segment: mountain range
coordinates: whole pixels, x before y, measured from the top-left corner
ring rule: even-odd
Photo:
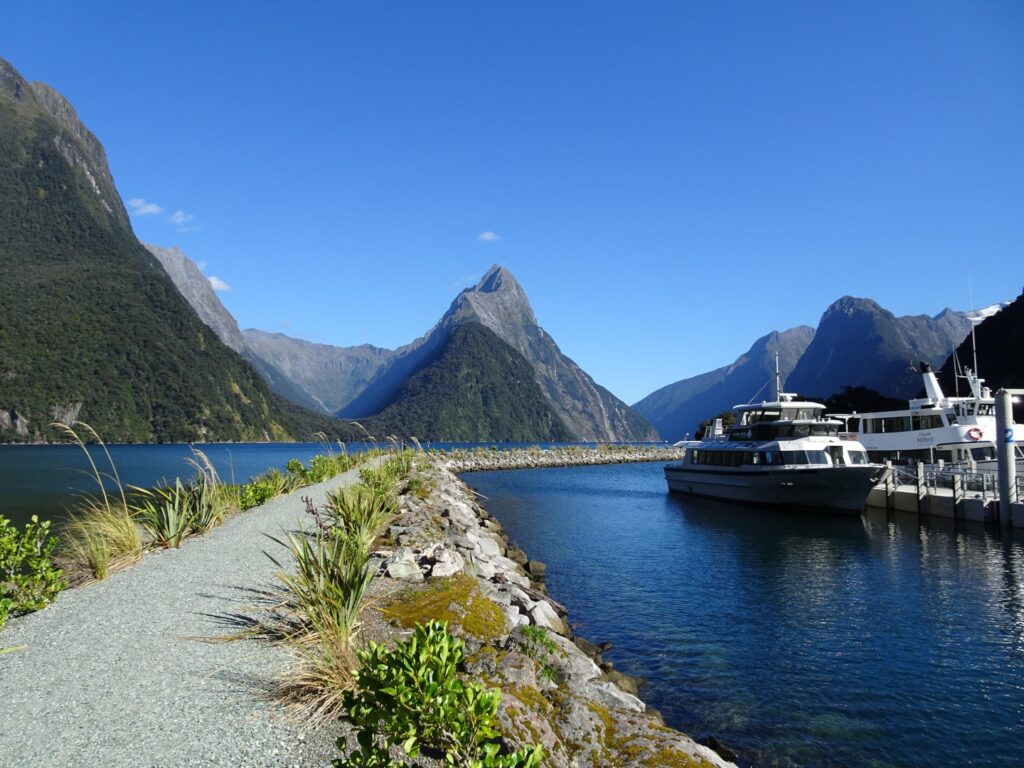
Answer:
[[[816,329],[804,326],[765,335],[731,365],[662,387],[632,406],[654,424],[663,439],[674,441],[695,433],[700,422],[740,403],[772,397],[776,351],[784,390],[822,401],[848,388],[866,388],[884,397],[904,400],[916,396],[921,385],[917,365],[921,360],[938,367],[969,332],[971,324],[966,314],[947,309],[932,317],[925,315],[898,317],[871,300],[846,296],[836,301],[824,311]]]
[[[869,299],[843,297],[826,310],[816,330],[805,326],[764,335],[732,364],[658,389],[630,408],[582,371],[539,324],[522,286],[507,269],[494,264],[475,285],[459,293],[441,319],[421,337],[394,351],[370,345],[336,347],[238,326],[199,267],[181,249],[139,244],[111,175],[101,142],[80,122],[72,105],[48,85],[29,82],[0,58],[0,270],[0,442],[59,439],[54,422],[87,421],[111,441],[286,440],[322,433],[343,439],[392,434],[438,440],[578,440],[627,441],[681,438],[702,420],[742,401],[766,396],[777,353],[788,390],[822,398],[849,386],[869,387],[891,397],[911,397],[919,384],[913,367],[920,359],[939,366],[969,331],[970,320],[948,308],[936,316],[897,317]],[[1004,340],[1019,343],[1019,300],[978,327],[994,357]],[[1017,374],[1001,362],[991,367],[993,378]]]
[[[421,439],[490,440],[515,435],[515,440],[576,440],[629,441],[658,439],[652,426],[578,367],[539,325],[522,286],[507,269],[494,264],[476,285],[459,293],[438,323],[420,338],[394,351],[369,345],[343,347],[314,343],[253,329],[240,330],[197,265],[180,250],[148,246],[197,313],[221,340],[248,359],[276,392],[297,403],[387,433],[415,435]],[[466,377],[464,348],[469,344],[479,352],[488,344],[496,348],[486,361],[480,356],[479,368],[498,378],[501,367],[492,364],[496,358],[515,363],[492,388],[481,379],[471,384]],[[515,389],[505,386],[518,380],[519,360],[524,360],[536,388]],[[478,411],[478,392],[488,390],[493,413],[485,420]],[[508,415],[521,412],[536,415],[523,422],[531,427],[512,427]],[[475,331],[452,338],[456,330],[471,325],[487,329],[487,335]],[[424,381],[434,382],[434,394],[424,390]],[[447,422],[438,415],[443,412],[453,417]],[[459,359],[458,373],[450,364]],[[438,414],[428,415],[428,403]]]

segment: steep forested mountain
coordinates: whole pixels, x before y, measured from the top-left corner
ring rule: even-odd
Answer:
[[[948,309],[933,317],[925,315],[897,317],[871,300],[846,296],[836,301],[823,314],[813,340],[787,380],[786,390],[823,398],[838,392],[845,386],[865,386],[885,396],[905,399],[915,396],[922,385],[917,364],[923,361],[938,367],[969,332],[970,324],[965,315]]]
[[[975,330],[979,373],[993,391],[1003,388],[1024,388],[1024,292],[1017,299],[980,323]],[[974,358],[971,338],[969,334],[943,364],[938,377],[945,393],[956,392],[955,372],[957,359],[961,367],[972,367]],[[1023,403],[1015,408],[1019,417],[1024,410]],[[965,390],[962,382],[959,387],[962,394]]]
[[[73,107],[51,87],[26,81],[8,62],[0,60],[0,269],[5,277],[0,283],[0,439],[21,441],[56,438],[50,422],[82,419],[113,441],[172,441],[285,439],[311,427],[334,429],[337,422],[313,418],[272,395],[254,369],[226,345],[197,316],[153,256],[136,240],[112,179],[101,144],[78,119]]]
[[[565,441],[573,438],[545,397],[535,379],[533,368],[523,356],[482,324],[467,322],[454,328],[441,345],[424,360],[424,365],[401,384],[392,401],[379,415],[361,422],[376,437],[386,434],[413,435],[423,440],[468,441]]]
[[[663,439],[674,442],[689,434],[692,438],[702,420],[729,409],[734,405],[756,399],[765,399],[772,396],[776,351],[779,355],[779,366],[784,381],[814,337],[814,330],[806,325],[780,332],[775,331],[757,340],[751,348],[730,365],[662,387],[635,404],[633,408],[651,421]]]
[[[460,293],[440,321],[422,338],[396,351],[362,394],[341,410],[340,415],[349,418],[358,418],[378,413],[392,401],[406,380],[425,365],[459,325],[470,322],[482,325],[494,332],[496,336],[521,354],[531,364],[537,384],[574,439],[593,440],[657,440],[657,433],[646,420],[601,386],[562,353],[552,338],[539,326],[525,293],[511,273],[496,264],[484,276],[477,285]]]

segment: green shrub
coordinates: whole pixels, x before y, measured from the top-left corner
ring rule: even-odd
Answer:
[[[40,523],[37,516],[33,515],[29,523],[20,531],[0,514],[0,627],[4,624],[9,614],[26,613],[41,609],[53,601],[65,585],[61,570],[55,566],[51,558],[51,553],[57,542],[57,538],[49,535],[50,521]]]
[[[372,642],[358,654],[361,665],[357,678],[357,691],[344,694],[345,719],[357,728],[358,748],[332,762],[333,768],[388,767],[403,765],[390,757],[389,749],[400,745],[409,758],[416,758],[424,748],[444,754],[445,765],[469,768],[536,768],[542,759],[542,746],[526,747],[512,754],[501,755],[501,736],[494,724],[502,693],[473,682],[464,682],[457,676],[457,668],[464,658],[464,643],[448,633],[443,622],[433,621],[425,625],[417,625],[413,637],[393,650]],[[344,752],[349,748],[344,739],[339,739],[338,748]]]

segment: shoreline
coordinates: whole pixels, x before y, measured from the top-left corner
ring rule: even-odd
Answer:
[[[508,539],[501,524],[477,500],[475,492],[458,474],[470,471],[607,464],[667,460],[673,451],[632,449],[611,451],[526,451],[503,457],[479,450],[472,456],[417,455],[417,475],[433,485],[430,493],[423,498],[407,493],[400,496],[400,510],[387,532],[394,545],[375,553],[382,582],[406,582],[418,592],[429,593],[435,578],[472,578],[473,593],[485,598],[501,621],[489,637],[478,637],[471,622],[475,597],[460,596],[463,604],[455,613],[455,631],[466,637],[469,653],[466,669],[471,678],[502,690],[503,698],[498,717],[512,749],[538,742],[545,748],[544,765],[559,768],[613,765],[634,768],[661,766],[707,766],[736,768],[715,750],[670,727],[636,695],[641,680],[619,673],[600,656],[607,647],[573,635],[570,610],[549,596],[544,583],[545,567]],[[553,650],[542,658],[530,655],[530,627],[542,627],[553,643]],[[384,610],[404,615],[404,607]]]

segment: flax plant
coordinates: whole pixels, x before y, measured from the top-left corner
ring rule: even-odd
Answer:
[[[357,633],[365,595],[374,574],[367,566],[367,555],[343,537],[319,531],[315,535],[287,534],[283,539],[267,536],[287,550],[294,562],[294,572],[285,570],[280,560],[267,553],[272,562],[281,569],[277,575],[287,591],[289,607],[295,614],[295,622],[285,636],[285,642],[296,650],[300,662],[280,683],[278,692],[287,701],[302,708],[309,716],[318,719],[336,715],[340,707],[342,693],[351,687],[355,659],[351,644]]]
[[[359,485],[327,494],[327,512],[333,523],[332,532],[335,536],[345,539],[355,548],[364,554],[368,552],[383,529],[394,516],[396,509],[396,503],[389,493],[384,493],[364,485]]]
[[[160,547],[177,548],[186,534],[190,531],[196,518],[196,511],[193,490],[177,479],[174,485],[149,489],[132,486],[133,491],[139,494],[140,500],[135,512],[137,518]]]

